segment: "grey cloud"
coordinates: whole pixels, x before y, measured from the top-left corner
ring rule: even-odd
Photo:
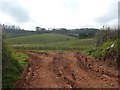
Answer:
[[[5,13],[13,18],[14,18],[17,23],[25,23],[29,21],[30,21],[29,12],[18,3],[14,0],[11,2],[9,0],[9,2],[6,0],[5,1],[3,0],[2,3],[2,12]]]
[[[118,19],[118,10],[117,3],[112,3],[109,8],[107,12],[103,15],[97,18],[95,18],[95,21],[98,23],[105,24],[116,19],[117,17]]]

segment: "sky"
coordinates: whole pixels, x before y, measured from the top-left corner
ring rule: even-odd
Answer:
[[[118,23],[118,4],[119,0],[0,0],[0,23],[3,24],[20,26],[23,29],[31,30],[35,30],[36,25],[37,26],[48,29],[49,28],[65,28],[69,29],[80,28],[102,28],[103,25],[111,26],[112,27],[116,27]]]

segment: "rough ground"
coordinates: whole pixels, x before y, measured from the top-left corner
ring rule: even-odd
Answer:
[[[26,53],[29,57],[29,63],[25,70],[24,71],[21,77],[21,80],[18,81],[14,87],[15,88],[118,88],[118,71],[101,65],[98,61],[93,58],[86,56],[83,55],[79,53],[71,52],[60,53],[56,52],[42,53],[44,52],[26,52]]]

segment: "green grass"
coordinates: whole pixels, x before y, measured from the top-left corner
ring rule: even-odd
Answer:
[[[50,42],[46,44],[47,43],[34,44],[35,43],[31,44],[15,44],[11,46],[18,46],[31,47],[57,47],[55,48],[59,47],[57,48],[61,47],[62,49],[62,47],[71,48],[77,48],[88,47],[92,45],[93,43],[93,39],[78,39],[74,40],[64,41],[54,42]]]
[[[9,44],[9,46],[18,50],[34,50],[41,51],[41,50],[48,51],[52,51],[50,50],[55,51],[80,51],[84,53],[87,53],[89,50],[90,49],[92,48],[94,43],[94,39],[92,38],[81,39],[74,37],[66,35],[60,34],[55,34],[49,33],[51,34],[40,34],[25,36],[23,36],[11,38],[6,39],[6,40]]]
[[[26,36],[22,36],[10,38],[6,39],[6,41],[10,44],[34,44],[47,43],[53,42],[66,41],[75,39],[77,38],[73,37],[61,34],[54,34],[50,33],[52,34],[38,34]]]
[[[2,69],[3,71],[2,76],[3,74],[2,80],[2,84],[3,88],[12,88],[14,84],[15,84],[18,79],[19,81],[22,72],[24,68],[27,63],[27,58],[28,58],[25,54],[19,53],[14,53],[10,48],[9,49],[7,45],[3,43],[3,47],[2,50],[3,48],[2,55],[3,53],[2,57],[2,61],[3,65],[2,63],[3,68]]]
[[[13,86],[16,82],[17,81],[20,79],[21,74],[24,69],[25,65],[27,65],[27,61],[25,60],[27,60],[27,56],[21,53],[17,53],[16,55],[15,53],[13,57],[15,58],[10,61],[8,63],[7,61],[5,67],[3,71],[3,81],[2,85],[3,83],[3,88],[9,88],[13,87]]]
[[[25,36],[23,36],[11,38],[6,39],[6,40],[9,44],[9,46],[17,50],[27,50],[42,51],[74,51],[81,52],[85,54],[88,54],[89,50],[94,47],[94,39],[92,38],[81,39],[74,37],[66,35],[60,34],[54,34],[50,33],[48,34],[40,34]]]
[[[27,63],[28,56],[24,54],[19,52],[20,53],[14,53],[14,56],[15,58],[18,62],[20,66],[20,69],[21,73]]]

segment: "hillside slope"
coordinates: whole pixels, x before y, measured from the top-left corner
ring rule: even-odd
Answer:
[[[6,39],[6,41],[10,44],[33,44],[46,43],[52,42],[65,41],[76,39],[75,37],[65,35],[61,34],[55,34],[49,33],[51,34],[38,34],[26,36],[22,36],[10,38]]]
[[[25,36],[23,36],[11,38],[6,39],[6,40],[10,46],[16,49],[23,50],[86,50],[91,48],[93,44],[94,39],[93,38],[85,39],[81,39],[74,37],[66,35],[60,34],[54,34],[50,33],[48,34],[40,34]]]

